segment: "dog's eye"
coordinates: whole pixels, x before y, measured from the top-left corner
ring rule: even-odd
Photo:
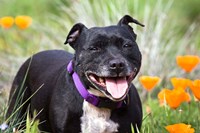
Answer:
[[[127,43],[128,44],[124,44],[123,47],[124,48],[131,48],[133,46],[131,44]]]
[[[88,50],[93,51],[99,51],[100,49],[100,48],[92,46],[88,48]]]

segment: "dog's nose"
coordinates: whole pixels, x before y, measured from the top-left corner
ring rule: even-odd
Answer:
[[[124,69],[125,65],[125,62],[123,60],[117,59],[113,59],[115,60],[111,60],[109,63],[109,66],[111,70],[117,70],[118,71]]]

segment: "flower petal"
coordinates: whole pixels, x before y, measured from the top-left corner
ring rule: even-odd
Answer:
[[[174,77],[170,79],[172,84],[174,88],[181,88],[186,89],[188,86],[190,80],[189,79],[181,78]]]
[[[29,16],[17,16],[15,19],[15,23],[20,29],[24,29],[28,28],[31,24],[32,22],[32,18]]]
[[[139,79],[140,82],[146,90],[150,91],[157,85],[160,80],[160,78],[155,76],[141,76]]]
[[[190,72],[199,64],[200,60],[199,62],[199,57],[198,56],[190,55],[187,55],[183,56],[177,56],[176,59],[177,65],[187,72]]]
[[[191,125],[187,125],[183,123],[176,123],[178,124],[169,125],[165,127],[168,132],[171,133],[194,133],[195,132],[194,128],[191,128]]]
[[[199,100],[200,100],[200,79],[198,79],[190,83],[190,85],[189,85],[191,90],[192,90],[193,93],[195,97]]]
[[[14,22],[14,18],[10,16],[5,16],[7,17],[2,17],[0,21],[1,24],[0,24],[2,27],[7,29],[13,26]]]

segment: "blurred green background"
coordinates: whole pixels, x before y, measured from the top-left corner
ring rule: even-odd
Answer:
[[[181,77],[184,74],[176,65],[175,59],[177,55],[191,54],[194,55],[200,55],[200,7],[199,9],[200,1],[198,0],[190,0],[192,1],[184,0],[180,1],[164,0],[108,0],[101,0],[97,1],[93,0],[60,0],[54,1],[42,0],[38,1],[28,0],[0,0],[0,17],[9,16],[15,17],[19,15],[27,15],[32,17],[33,21],[32,25],[27,29],[21,30],[15,25],[8,29],[0,28],[0,94],[7,93],[7,91],[3,91],[9,89],[12,82],[13,78],[22,62],[31,55],[42,50],[53,49],[65,49],[73,53],[73,50],[68,46],[63,45],[66,36],[73,24],[80,22],[89,27],[98,26],[104,26],[112,24],[116,24],[123,15],[128,14],[145,24],[145,28],[141,28],[133,25],[134,29],[138,35],[138,39],[137,41],[143,55],[143,65],[139,75],[147,75],[158,76],[162,78],[162,85],[168,86],[166,83],[170,77],[175,76]],[[188,78],[194,79],[198,77],[200,69],[196,68]],[[138,80],[133,81],[137,84]]]
[[[143,65],[140,74],[143,74],[162,77],[164,85],[170,76],[182,76],[182,74],[176,66],[175,57],[178,55],[190,54],[199,55],[200,47],[200,7],[199,9],[200,1],[198,0],[190,0],[192,1],[184,0],[181,1],[163,0],[158,1],[154,0],[104,0],[97,1],[93,0],[60,0],[54,1],[42,0],[38,1],[28,0],[0,0],[0,17],[9,16],[27,15],[32,17],[33,23],[27,30],[21,30],[15,26],[9,29],[0,28],[0,90],[8,89],[19,66],[29,56],[39,51],[50,49],[64,49],[72,51],[68,46],[63,45],[66,36],[73,24],[80,22],[84,23],[87,27],[99,26],[103,26],[112,24],[116,24],[123,15],[128,14],[145,24],[145,28],[137,27],[133,24],[134,29],[138,35],[138,39],[137,41],[143,55]],[[198,67],[191,75],[192,79],[198,77],[196,72],[200,73]]]
[[[162,80],[159,86],[170,87],[169,80],[172,76],[181,77],[186,76],[192,80],[199,78],[200,72],[200,68],[199,66],[189,74],[186,75],[176,64],[176,56],[190,54],[200,56],[200,0],[153,0],[58,0],[54,1],[46,0],[40,0],[36,1],[32,0],[0,0],[0,18],[7,16],[15,17],[19,15],[27,15],[32,17],[33,21],[32,25],[28,28],[24,30],[19,29],[16,25],[8,29],[0,28],[0,117],[1,115],[2,105],[5,105],[7,99],[10,86],[15,75],[20,66],[28,57],[37,52],[50,49],[64,49],[73,52],[73,51],[68,45],[64,45],[65,39],[71,27],[76,23],[80,22],[84,24],[88,27],[99,26],[105,26],[117,23],[120,18],[126,14],[128,14],[137,19],[145,25],[144,29],[131,23],[138,36],[137,41],[143,56],[143,62],[141,70],[138,76],[143,75],[159,76]],[[138,77],[134,81],[134,82],[138,88],[142,99],[145,99],[146,92],[139,83]],[[151,95],[156,98],[157,93],[162,87],[157,87]]]

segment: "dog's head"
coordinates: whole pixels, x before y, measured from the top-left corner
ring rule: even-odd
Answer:
[[[136,42],[136,35],[134,32],[132,27],[128,24],[131,22],[144,26],[144,25],[139,22],[126,14],[116,25],[105,27],[95,27],[88,29],[87,27],[80,23],[74,25],[68,35],[65,44],[69,43],[71,47],[73,47],[75,51],[74,64],[74,69],[79,75],[82,81],[89,90],[92,93],[99,96],[107,97],[114,101],[119,101],[124,99],[127,94],[132,81],[137,74],[140,68],[142,56]]]

